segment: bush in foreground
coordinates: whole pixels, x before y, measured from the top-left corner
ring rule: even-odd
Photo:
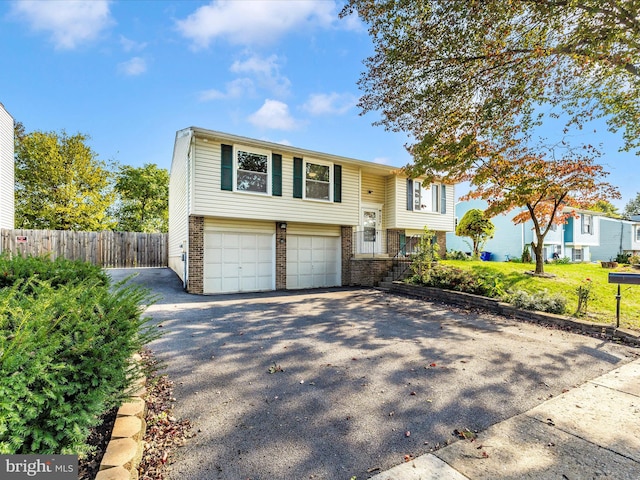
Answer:
[[[72,262],[31,259],[15,259],[18,265],[14,272],[28,264],[34,272],[31,277],[23,280],[16,276],[14,284],[0,289],[0,454],[57,453],[84,453],[87,449],[85,441],[91,427],[97,423],[100,414],[123,401],[123,393],[136,378],[131,373],[131,356],[152,338],[150,326],[142,316],[144,305],[151,300],[147,290],[122,284],[110,287],[108,277],[98,270]],[[4,257],[0,269],[13,266]],[[70,275],[76,265],[80,267],[77,276]]]

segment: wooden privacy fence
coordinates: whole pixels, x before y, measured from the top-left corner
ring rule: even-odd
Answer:
[[[0,233],[0,251],[15,254],[39,256],[44,255],[49,255],[51,259],[62,257],[72,260],[83,260],[107,268],[152,267],[166,267],[168,263],[168,255],[167,234],[157,233],[119,232],[106,231],[98,232],[87,232],[48,230],[2,229]]]

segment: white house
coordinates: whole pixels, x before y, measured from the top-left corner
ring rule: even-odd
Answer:
[[[14,120],[0,102],[0,228],[14,229],[14,214],[15,210],[14,195]]]
[[[445,234],[454,230],[453,200],[454,186],[439,184],[422,186],[420,181],[407,179],[397,169],[379,164],[198,128],[193,127],[177,131],[171,168],[169,203],[169,266],[180,276],[189,292],[206,294],[351,285],[373,285],[381,279],[391,266],[390,259],[406,251],[413,235],[421,235],[425,226],[435,231],[442,246],[446,243]]]

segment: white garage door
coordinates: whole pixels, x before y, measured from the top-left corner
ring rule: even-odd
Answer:
[[[275,290],[274,275],[274,234],[241,233],[233,232],[205,232],[204,239],[204,293],[223,293]]]
[[[287,288],[289,289],[337,286],[341,285],[341,261],[340,256],[341,246],[340,237],[316,236],[287,235]]]

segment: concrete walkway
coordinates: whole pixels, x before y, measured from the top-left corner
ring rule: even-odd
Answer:
[[[566,479],[570,480],[595,479],[637,480],[640,476],[640,359],[625,365],[520,414],[480,432],[474,440],[461,440],[431,454],[424,455],[372,477],[372,480],[479,480]]]

